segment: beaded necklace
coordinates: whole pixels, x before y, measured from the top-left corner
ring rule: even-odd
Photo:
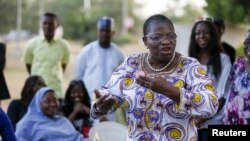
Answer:
[[[170,61],[163,67],[159,69],[156,69],[151,66],[149,62],[149,58],[150,56],[149,53],[146,59],[146,62],[149,67],[152,71],[159,72],[163,71],[164,70],[168,67],[169,67],[169,66],[173,61],[175,57],[175,51]]]

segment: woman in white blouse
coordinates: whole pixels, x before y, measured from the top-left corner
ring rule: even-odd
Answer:
[[[223,110],[225,101],[227,96],[225,92],[225,87],[227,78],[229,74],[231,67],[230,59],[229,58],[226,54],[222,53],[223,52],[219,42],[219,36],[215,26],[211,21],[207,20],[200,20],[194,24],[191,34],[189,48],[189,56],[195,58],[203,65],[204,69],[208,71],[208,75],[212,80],[214,85],[215,85],[217,93],[219,100],[219,107],[217,113],[214,117],[207,119],[206,118],[202,119],[200,118],[196,120],[196,124],[199,128],[198,133],[198,140],[206,141],[208,137],[207,132],[208,125],[218,125],[223,124]]]

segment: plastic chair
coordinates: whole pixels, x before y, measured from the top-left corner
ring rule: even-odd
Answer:
[[[127,130],[126,126],[123,125],[112,121],[106,121],[104,122],[97,123],[90,129],[89,136],[89,140],[92,141],[112,141],[110,140],[117,141],[126,141],[127,134]]]

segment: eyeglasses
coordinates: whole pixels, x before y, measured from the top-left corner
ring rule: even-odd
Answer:
[[[152,34],[144,35],[153,41],[156,42],[161,42],[165,40],[173,41],[174,40],[178,37],[177,36],[175,33],[172,33],[164,35],[160,34]]]

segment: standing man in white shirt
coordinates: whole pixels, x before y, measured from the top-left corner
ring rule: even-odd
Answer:
[[[112,19],[108,17],[103,17],[97,22],[98,36],[98,40],[92,42],[88,44],[84,47],[83,48],[77,58],[77,61],[75,67],[75,75],[76,79],[82,79],[86,85],[86,87],[91,98],[92,101],[93,99],[94,89],[100,88],[105,85],[115,68],[116,68],[122,63],[124,59],[124,55],[117,45],[111,42],[112,38],[114,34],[114,26],[113,19]]]
[[[96,89],[100,88],[105,85],[112,73],[124,60],[124,55],[120,49],[119,50],[118,46],[111,41],[114,34],[114,22],[112,18],[108,17],[103,17],[97,22],[98,40],[92,42],[86,45],[81,51],[77,58],[77,61],[75,67],[75,75],[76,79],[81,79],[86,85],[86,87],[91,99],[91,103],[92,103],[95,95],[94,94],[94,89]]]

